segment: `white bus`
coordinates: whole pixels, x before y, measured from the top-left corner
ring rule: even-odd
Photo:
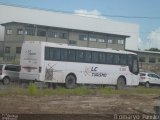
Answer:
[[[25,41],[22,46],[21,56],[20,60],[21,70],[20,75],[20,79],[31,81],[39,81],[51,83],[60,83],[64,84],[68,88],[75,88],[77,84],[91,84],[114,85],[118,88],[122,88],[126,86],[137,86],[139,83],[139,78],[138,74],[139,70],[138,65],[138,58],[136,54],[131,52],[124,51],[120,51],[108,49],[104,49],[92,48],[84,47],[70,46],[66,44],[59,44],[46,42],[34,41]]]

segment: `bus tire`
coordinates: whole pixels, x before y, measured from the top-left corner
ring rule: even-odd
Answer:
[[[3,83],[4,85],[8,85],[10,82],[10,78],[8,77],[4,77],[3,79]]]
[[[76,86],[76,77],[73,75],[68,75],[66,78],[65,82],[66,88],[71,89],[75,88]]]
[[[119,89],[124,89],[126,85],[126,82],[124,77],[119,77],[117,81],[117,85],[116,88]]]

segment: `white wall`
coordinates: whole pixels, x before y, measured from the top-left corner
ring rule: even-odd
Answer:
[[[92,31],[107,33],[117,34],[131,36],[130,38],[127,38],[126,45],[126,49],[136,50],[138,49],[139,27],[137,24],[126,23],[122,22],[112,21],[107,19],[103,19],[87,17],[77,15],[62,13],[58,12],[54,12],[42,10],[25,8],[12,6],[0,5],[0,24],[3,23],[15,21],[16,22],[28,23],[35,24],[51,26],[67,28]],[[2,41],[4,32],[3,31],[1,26],[0,28],[0,41],[1,39]]]
[[[0,41],[3,41],[4,39],[4,27],[0,26]],[[1,23],[0,22],[0,24],[1,24]]]

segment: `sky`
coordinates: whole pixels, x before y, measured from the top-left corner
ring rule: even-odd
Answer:
[[[144,50],[142,49],[156,48],[160,48],[160,9],[159,4],[160,6],[160,0],[0,0],[0,3],[2,3],[18,5],[27,7],[45,9],[55,11],[59,11],[73,13],[81,14],[94,17],[106,18],[110,19],[124,22],[135,23],[139,25],[140,31],[139,35],[139,40],[138,48]]]

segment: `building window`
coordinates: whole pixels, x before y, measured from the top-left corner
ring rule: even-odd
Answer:
[[[17,35],[23,35],[23,29],[17,29]]]
[[[11,35],[12,34],[12,30],[11,29],[7,29],[6,32],[7,35]]]
[[[103,42],[104,44],[105,40],[101,38],[100,38],[99,37],[98,42]]]
[[[54,32],[54,38],[58,38],[59,36],[58,32]]]
[[[88,39],[88,35],[82,34],[79,35],[79,40],[82,40],[87,41]]]
[[[124,40],[118,40],[118,44],[124,44]]]
[[[63,39],[67,39],[68,36],[67,33],[64,33],[60,32],[59,34],[59,38]]]
[[[5,47],[5,53],[10,53],[10,47]]]
[[[58,38],[59,37],[59,33],[54,31],[49,31],[47,32],[48,36],[49,37]]]
[[[19,54],[21,53],[21,47],[16,47],[16,53]]]
[[[154,58],[149,58],[149,63],[156,63],[156,59]]]
[[[108,42],[110,44],[114,43],[113,42],[113,40],[109,39]]]
[[[77,41],[71,40],[69,42],[70,45],[76,45],[77,43]]]
[[[146,61],[145,57],[139,57],[139,62],[145,62]]]
[[[97,37],[94,35],[90,35],[89,37],[89,41],[94,42],[96,42],[97,41]]]
[[[37,32],[37,36],[46,36],[46,31],[44,30],[38,30]]]
[[[26,30],[25,28],[25,35],[30,35],[35,36],[35,29],[31,28],[27,28]]]
[[[98,38],[97,36],[97,41],[100,42],[105,42],[105,36],[99,36]]]
[[[48,31],[47,33],[48,37],[52,37],[55,38],[55,32],[51,31]]]

